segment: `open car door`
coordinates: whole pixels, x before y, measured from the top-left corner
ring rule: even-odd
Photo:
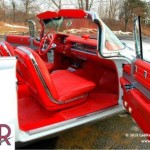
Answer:
[[[126,109],[131,115],[146,135],[150,135],[150,118],[149,120],[150,112],[150,58],[147,57],[150,56],[150,51],[142,49],[142,38],[140,21],[140,17],[136,17],[134,21],[134,35],[135,43],[136,57],[137,58],[132,61],[131,65],[125,65],[123,69],[123,75],[120,79],[123,91],[123,102],[124,106]]]
[[[104,49],[99,49],[101,50],[100,55],[106,58],[113,59],[116,63],[116,64],[120,63],[120,69],[124,70],[119,72],[122,72],[122,75],[120,75],[120,79],[121,87],[123,91],[122,97],[123,99],[123,104],[125,108],[131,115],[136,122],[146,135],[150,135],[150,83],[150,50],[143,50],[142,47],[142,39],[141,32],[140,17],[136,17],[134,20],[134,30],[135,48],[136,52],[132,50],[130,51],[126,49],[118,51],[114,50],[110,52],[111,51],[107,51]],[[105,47],[107,47],[107,40],[105,43]],[[125,63],[122,61],[126,59]],[[117,60],[117,59],[121,61],[117,61]]]

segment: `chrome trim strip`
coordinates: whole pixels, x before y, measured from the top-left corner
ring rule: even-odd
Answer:
[[[88,96],[88,92],[87,94],[82,95],[68,100],[64,101],[64,103],[73,102],[75,100],[84,98]]]
[[[150,91],[143,86],[143,85],[138,82],[134,83],[135,87],[143,94],[149,99],[150,99]]]
[[[83,50],[84,51],[76,49],[72,48],[71,47],[71,51],[75,51],[87,54],[95,56],[98,56],[96,55],[98,54],[94,53],[87,52]]]
[[[123,72],[123,77],[125,77],[128,81],[132,83],[136,82],[132,75],[129,75],[125,72]]]
[[[63,101],[56,100],[52,95],[51,92],[50,92],[48,87],[42,75],[40,70],[39,69],[38,65],[34,57],[30,51],[24,47],[22,46],[17,47],[18,49],[26,53],[29,57],[32,62],[37,73],[39,77],[44,88],[45,89],[48,96],[53,103],[60,104],[65,104],[69,102],[71,102],[78,99],[83,98],[87,96],[87,93],[86,95],[82,95],[80,96],[69,100]]]
[[[123,73],[123,77],[125,77],[129,82],[133,83],[136,89],[137,89],[148,98],[150,99],[150,91],[143,86],[142,84],[137,81],[131,76],[124,72]]]

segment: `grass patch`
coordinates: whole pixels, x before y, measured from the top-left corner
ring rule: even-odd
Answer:
[[[27,33],[28,31],[28,29],[22,28],[17,28],[5,26],[5,23],[1,22],[0,23],[0,35],[11,34],[9,33],[13,34],[11,33],[15,34],[20,33]],[[18,25],[18,24],[17,23],[17,25]]]

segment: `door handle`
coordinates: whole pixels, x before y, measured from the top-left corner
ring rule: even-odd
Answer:
[[[144,70],[144,77],[146,80],[147,76],[147,71]]]

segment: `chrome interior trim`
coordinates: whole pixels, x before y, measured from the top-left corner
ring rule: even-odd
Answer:
[[[135,64],[134,64],[136,60],[136,58],[132,60],[131,65],[131,75],[134,75],[135,70],[136,68],[135,69]]]
[[[150,99],[150,91],[143,86],[143,85],[138,82],[137,82],[134,84],[137,89],[149,99]]]
[[[125,72],[123,72],[123,77],[125,77],[128,81],[132,83],[136,82],[133,76],[131,75],[129,75]]]
[[[9,56],[12,56],[5,43],[1,42],[0,43],[3,47]]]
[[[18,48],[18,49],[26,53],[29,57],[32,62],[37,73],[39,77],[44,88],[45,89],[48,96],[53,103],[59,104],[63,104],[71,102],[78,99],[83,98],[89,95],[85,94],[87,95],[82,95],[80,96],[69,100],[63,101],[56,100],[52,95],[48,88],[48,87],[42,75],[40,70],[39,69],[38,65],[34,57],[30,51],[24,47],[22,46],[20,46],[16,48]]]
[[[147,74],[148,74],[146,70],[144,70],[144,78],[146,79],[147,78]]]
[[[71,47],[71,51],[75,51],[80,52],[91,55],[97,56],[97,54],[96,53],[88,52],[76,49],[72,48]]]
[[[64,101],[64,103],[66,103],[71,102],[75,100],[84,98],[88,96],[88,93],[85,94],[74,98]]]
[[[124,72],[123,73],[123,77],[125,77],[129,82],[133,83],[136,89],[137,89],[148,98],[150,99],[150,91],[147,89],[140,83],[134,79],[135,78],[131,76]]]

